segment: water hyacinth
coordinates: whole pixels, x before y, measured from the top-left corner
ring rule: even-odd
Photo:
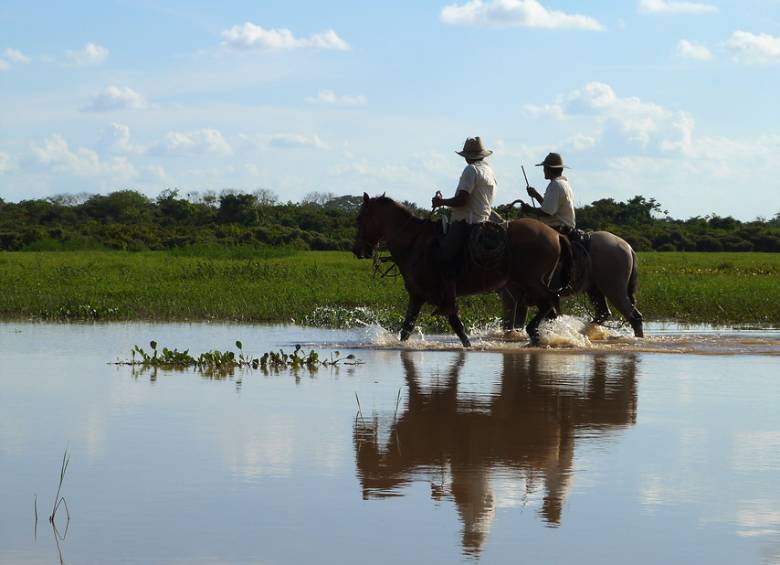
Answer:
[[[281,349],[267,352],[257,358],[243,352],[243,343],[239,341],[234,342],[239,352],[214,350],[201,353],[196,357],[190,354],[188,349],[181,351],[164,347],[158,350],[158,343],[154,340],[149,343],[152,352],[148,352],[137,345],[132,348],[130,361],[116,361],[115,365],[128,365],[146,368],[178,369],[189,368],[206,371],[227,370],[242,368],[261,369],[265,371],[269,369],[303,369],[314,370],[320,366],[357,365],[362,363],[352,353],[342,357],[340,352],[336,351],[327,357],[321,357],[320,353],[314,350],[306,352],[298,344],[290,354]]]

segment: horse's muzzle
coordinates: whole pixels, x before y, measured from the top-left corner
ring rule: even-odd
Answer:
[[[352,249],[353,254],[359,259],[365,259],[370,258],[373,254],[373,247],[368,243],[364,241],[356,241]]]

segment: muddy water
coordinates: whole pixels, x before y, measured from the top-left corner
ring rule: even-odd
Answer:
[[[635,340],[617,328],[603,333],[566,320],[548,329],[546,347],[529,349],[522,335],[506,338],[488,328],[477,334],[475,351],[460,352],[449,337],[420,336],[403,349],[380,327],[333,331],[287,327],[208,325],[52,325],[0,323],[0,563],[328,563],[468,562],[593,563],[780,563],[780,331],[650,326],[647,340]],[[192,372],[142,372],[105,364],[152,340],[195,352],[231,348],[237,338],[251,354],[303,342],[322,351],[354,352],[363,365],[296,373],[239,372],[221,380]],[[56,533],[48,522],[65,446],[72,456],[62,489],[71,513],[70,523],[59,513]],[[37,495],[39,522],[33,520]]]

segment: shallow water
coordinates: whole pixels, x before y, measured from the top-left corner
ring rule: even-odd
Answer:
[[[421,336],[403,348],[378,326],[339,331],[283,326],[152,324],[68,325],[0,323],[0,564],[65,563],[426,563],[481,562],[780,563],[780,363],[780,331],[649,326],[647,340],[636,340],[618,328],[602,334],[564,319],[547,331],[548,348],[529,348],[522,334],[509,339],[489,327],[477,333],[474,351],[460,352],[451,337]],[[105,364],[152,340],[194,352],[231,348],[238,338],[251,355],[301,342],[322,351],[354,352],[364,364],[358,366],[272,374],[246,370],[220,380],[188,371],[141,372]],[[63,489],[72,516],[64,540],[57,541],[48,520],[65,446],[72,454]],[[58,513],[58,532],[63,535],[66,517]],[[34,498],[37,494],[39,521],[34,527]]]

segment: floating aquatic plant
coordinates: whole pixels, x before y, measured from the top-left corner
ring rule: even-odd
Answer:
[[[362,364],[352,353],[342,357],[340,351],[334,351],[328,356],[322,356],[316,350],[304,351],[301,345],[296,345],[293,351],[288,353],[282,349],[266,352],[258,357],[244,354],[242,341],[234,342],[239,352],[213,350],[200,354],[196,357],[189,353],[189,349],[181,351],[164,347],[158,350],[158,343],[154,340],[149,343],[152,352],[148,352],[137,345],[132,348],[130,361],[118,361],[113,364],[137,366],[144,368],[156,368],[171,369],[194,368],[209,372],[222,370],[229,371],[237,368],[268,369],[304,369],[314,370],[320,366],[331,367],[341,365],[355,365]]]

